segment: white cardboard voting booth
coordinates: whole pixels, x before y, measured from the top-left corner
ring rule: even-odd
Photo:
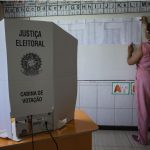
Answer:
[[[77,86],[77,40],[69,34],[53,23],[51,22],[32,21],[17,19],[5,19],[0,22],[0,93],[0,130],[5,132],[9,138],[14,139],[21,136],[26,135],[31,133],[31,118],[34,132],[40,132],[45,130],[44,122],[48,122],[49,129],[56,129],[63,126],[67,122],[73,119],[76,100]]]

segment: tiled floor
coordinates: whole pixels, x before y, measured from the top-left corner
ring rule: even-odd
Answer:
[[[137,133],[137,131],[128,131],[112,130],[98,130],[93,132],[93,150],[150,150],[150,132],[149,135],[149,145],[145,146],[141,145],[137,143],[133,140],[131,135]]]

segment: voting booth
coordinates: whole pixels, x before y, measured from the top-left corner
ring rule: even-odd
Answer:
[[[55,24],[51,22],[32,21],[17,19],[5,19],[0,22],[0,34],[1,32],[0,41],[0,104],[0,130],[7,134],[8,138],[15,140],[20,137],[28,134],[41,132],[46,130],[45,123],[47,124],[50,131],[61,127],[69,121],[73,119],[75,107],[77,90],[77,40],[72,36],[63,30]]]

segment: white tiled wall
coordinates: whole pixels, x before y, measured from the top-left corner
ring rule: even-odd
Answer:
[[[100,125],[115,125],[115,109],[109,108],[103,109],[105,108],[100,108],[96,111],[98,112],[97,119],[97,124]]]
[[[137,118],[136,109],[133,109],[133,125],[135,125],[136,127],[137,123]]]
[[[113,81],[78,81],[78,89],[77,102],[76,107],[81,109],[87,113],[98,125],[103,125],[122,126],[136,126],[137,122],[135,106],[134,97],[135,96],[131,94],[127,95],[113,95],[112,92],[112,82],[115,82]]]
[[[119,125],[131,126],[132,124],[132,109],[123,109],[125,108],[121,109],[122,108],[118,109],[115,109],[115,125],[121,126]]]
[[[113,96],[112,93],[112,86],[108,84],[109,85],[104,85],[106,84],[102,85],[99,85],[98,88],[98,107],[101,108],[114,108],[115,104],[114,106],[115,102],[114,104],[115,98],[114,94]]]
[[[80,107],[92,108],[96,108],[97,98],[97,86],[90,85],[90,86],[81,85],[80,88]]]

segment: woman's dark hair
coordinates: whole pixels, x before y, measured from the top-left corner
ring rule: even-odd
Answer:
[[[147,30],[150,35],[150,23],[148,23],[147,26]]]

